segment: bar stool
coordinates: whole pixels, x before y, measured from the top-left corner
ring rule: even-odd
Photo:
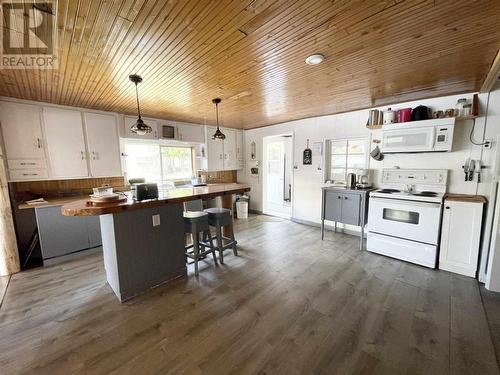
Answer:
[[[185,246],[185,255],[194,261],[195,269],[195,275],[198,276],[198,260],[205,258],[206,254],[212,253],[215,265],[217,265],[217,260],[215,252],[216,248],[215,249],[209,227],[208,214],[202,211],[185,211],[183,215],[184,217],[184,233],[190,233],[192,238],[192,244]],[[203,240],[200,240],[199,233],[203,232]],[[208,243],[204,241],[208,238]],[[192,251],[188,250],[192,249]]]
[[[208,221],[209,225],[215,227],[216,231],[216,236],[209,236],[213,239],[216,239],[217,243],[216,250],[218,250],[220,263],[224,264],[223,254],[224,250],[232,248],[234,255],[238,256],[237,247],[236,248],[237,242],[234,237],[233,222],[231,214],[231,210],[224,208],[210,208],[203,210],[203,205],[201,200],[197,200],[184,203],[187,210],[202,211],[208,214]],[[223,236],[222,231],[222,226],[228,226],[231,233],[229,237]],[[224,239],[228,242],[224,246]],[[205,234],[202,240],[206,241]]]
[[[216,248],[219,252],[219,259],[221,264],[225,263],[224,262],[223,253],[226,249],[232,248],[234,255],[237,256],[237,242],[234,236],[233,223],[231,214],[231,210],[224,208],[209,208],[204,210],[204,212],[208,213],[208,219],[209,225],[215,227],[216,231],[216,235],[212,238],[216,238],[217,242],[217,246]],[[222,226],[228,226],[230,231],[230,237],[223,236],[222,231]],[[224,241],[225,239],[227,242],[224,246]]]

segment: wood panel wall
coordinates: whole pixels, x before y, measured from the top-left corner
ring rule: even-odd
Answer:
[[[198,172],[198,176],[202,177],[202,175],[206,176],[206,179],[207,183],[230,183],[237,182],[237,171],[233,170],[229,171],[210,171],[212,172],[200,171]]]
[[[93,193],[91,188],[106,185],[111,186],[117,190],[123,190],[127,188],[123,177],[105,177],[103,178],[92,178],[82,179],[60,180],[33,181],[19,182],[10,183],[11,193],[15,195],[17,201],[21,201],[31,199],[28,197],[58,197],[72,195],[81,195]]]

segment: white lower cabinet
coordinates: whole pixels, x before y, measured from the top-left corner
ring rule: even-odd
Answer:
[[[478,261],[483,211],[484,202],[478,202],[445,200],[444,205],[441,235],[439,263],[439,268],[444,270],[472,277],[476,276]]]

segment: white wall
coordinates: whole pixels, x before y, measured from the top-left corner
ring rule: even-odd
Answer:
[[[352,112],[306,119],[245,131],[246,166],[250,158],[251,141],[256,142],[257,160],[262,160],[262,141],[263,137],[288,133],[294,133],[294,163],[298,169],[294,169],[293,204],[292,218],[319,223],[321,208],[321,188],[323,184],[322,173],[317,171],[319,160],[313,157],[313,164],[308,166],[301,163],[302,152],[306,146],[306,139],[310,139],[310,144],[327,139],[365,136],[374,139],[380,139],[381,130],[369,131],[365,126],[368,116],[368,109]],[[441,168],[450,170],[448,191],[455,193],[474,194],[478,193],[488,195],[490,190],[491,169],[485,169],[481,183],[464,181],[462,167],[463,163],[467,157],[474,159],[482,159],[484,164],[489,166],[495,149],[483,151],[481,146],[472,145],[469,140],[469,134],[472,127],[472,121],[457,121],[455,128],[453,151],[448,153],[406,154],[386,155],[383,161],[378,162],[370,158],[369,168],[374,170],[374,185],[380,184],[380,169],[396,166],[403,168]],[[434,109],[454,108],[459,97],[472,98],[472,93],[458,95],[403,103],[391,107],[394,109],[424,105]],[[251,177],[248,168],[238,174],[239,181],[246,182],[252,185],[250,209],[262,211],[262,178]],[[486,134],[489,139],[500,133],[500,118],[494,109],[500,107],[500,87],[490,95],[489,111],[491,115],[488,116]],[[485,129],[485,115],[476,119],[475,140],[481,140]],[[480,94],[480,114],[485,113],[488,98],[488,94]],[[379,107],[380,110],[388,107]]]

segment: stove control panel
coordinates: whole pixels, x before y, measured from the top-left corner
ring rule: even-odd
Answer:
[[[382,175],[382,184],[414,184],[437,185],[446,185],[447,182],[448,170],[426,170],[420,169],[416,170],[412,169],[384,169]]]

